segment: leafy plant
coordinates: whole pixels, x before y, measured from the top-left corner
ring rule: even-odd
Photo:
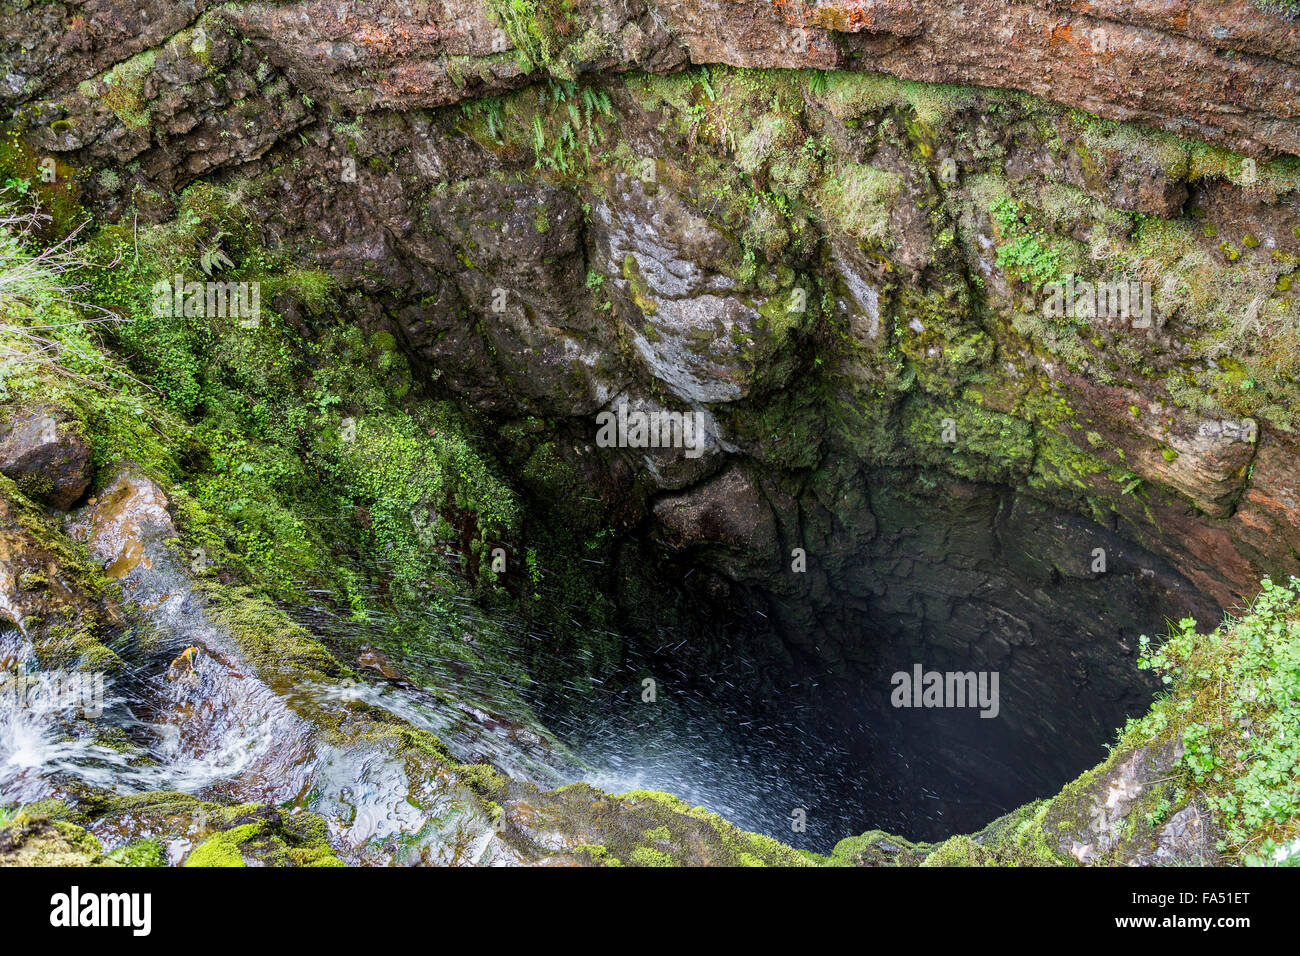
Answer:
[[[220,244],[226,233],[218,232],[213,238],[210,245],[202,250],[199,257],[199,265],[205,275],[211,276],[216,272],[233,268],[236,264],[222,249]]]
[[[1121,491],[1123,495],[1133,494],[1142,488],[1145,479],[1131,472],[1126,472],[1120,476]]]
[[[1277,859],[1246,852],[1255,842],[1274,850],[1300,843],[1300,636],[1300,580],[1293,578],[1285,588],[1266,578],[1247,612],[1208,635],[1200,635],[1195,620],[1185,618],[1158,647],[1144,635],[1140,640],[1139,667],[1157,672],[1172,692],[1154,706],[1151,713],[1133,726],[1148,735],[1173,725],[1184,748],[1183,765],[1220,818],[1225,835],[1222,848],[1239,852],[1246,862],[1289,862],[1296,855],[1290,848]]]
[[[1014,200],[1004,196],[998,199],[990,210],[997,225],[1001,240],[998,245],[996,263],[999,268],[1012,273],[1037,290],[1057,276],[1061,266],[1061,255],[1050,243],[1044,233],[1034,227],[1032,215],[1022,210]]]

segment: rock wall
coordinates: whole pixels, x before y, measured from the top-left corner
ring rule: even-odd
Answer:
[[[565,9],[538,2],[531,17],[496,16],[490,3],[449,2],[185,4],[9,4],[4,93],[10,103],[59,92],[163,42],[213,11],[213,26],[227,28],[275,62],[296,87],[318,98],[338,97],[346,109],[431,107],[464,99],[466,86],[479,93],[517,86],[531,56],[539,67],[558,61],[570,72],[676,68],[687,62],[770,68],[872,69],[919,81],[1018,89],[1115,119],[1153,123],[1248,150],[1294,150],[1298,143],[1293,69],[1300,59],[1300,34],[1291,21],[1246,0],[1160,3],[1064,2],[966,4],[959,14],[943,3],[920,0],[854,0],[846,3],[732,2],[621,2],[608,7],[582,2]],[[524,53],[523,67],[508,65],[507,51]],[[483,73],[467,85],[463,73]]]

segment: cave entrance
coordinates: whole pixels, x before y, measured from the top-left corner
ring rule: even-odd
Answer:
[[[1126,718],[1144,713],[1158,687],[1137,665],[1138,636],[1166,634],[1169,621],[1191,616],[1211,626],[1221,614],[1166,562],[1093,521],[1003,489],[967,486],[945,489],[937,500],[885,487],[871,496],[870,530],[837,555],[822,554],[829,586],[806,598],[738,583],[715,571],[688,575],[700,619],[690,633],[660,632],[630,657],[623,672],[610,678],[600,704],[575,717],[572,709],[557,719],[557,729],[595,768],[586,779],[615,792],[643,788],[667,791],[796,846],[827,853],[839,839],[877,828],[920,842],[976,831],[1005,812],[1058,791],[1070,779],[1102,760]]]

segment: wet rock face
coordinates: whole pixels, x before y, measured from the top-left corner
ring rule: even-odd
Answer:
[[[6,11],[9,26],[0,42],[0,59],[5,71],[0,80],[6,103],[19,102],[45,90],[64,90],[120,61],[162,43],[188,25],[211,4],[204,0],[181,6],[162,0],[146,0],[136,3],[100,3],[76,6],[37,5]]]
[[[105,603],[89,568],[59,543],[59,532],[54,522],[29,501],[6,479],[0,479],[0,582],[0,632],[13,629],[38,663],[48,667],[80,667],[86,670],[117,671],[122,662],[94,636],[122,623],[115,609]],[[4,662],[6,670],[17,665],[17,656]]]
[[[734,467],[680,495],[667,494],[659,498],[654,505],[655,520],[671,547],[679,548],[702,545],[730,551],[744,558],[775,553],[778,545],[775,522],[769,505],[750,477]]]
[[[52,407],[13,410],[0,425],[0,472],[15,481],[28,497],[59,509],[67,509],[83,496],[93,477],[90,446],[80,432],[78,425],[64,413]]]
[[[136,466],[126,465],[117,470],[93,501],[75,517],[71,527],[73,535],[85,542],[91,555],[105,566],[105,572],[109,577],[126,580],[129,586],[134,586],[139,576],[135,571],[152,569],[156,564],[172,566],[176,559],[166,551],[166,544],[178,536],[171,515],[171,504],[157,484],[143,474]]]
[[[283,51],[286,70],[298,85],[308,89],[340,91],[346,109],[413,108],[445,105],[472,95],[492,94],[521,84],[528,73],[511,54],[516,50],[492,13],[492,6],[479,0],[449,0],[429,5],[417,13],[409,6],[394,2],[343,5],[318,1],[294,4],[248,4],[222,15],[234,29],[258,45]],[[552,41],[552,53],[576,71],[672,68],[685,62],[684,50],[648,4],[633,0],[610,8],[584,1],[573,5],[564,19],[566,27]]]
[[[495,408],[522,403],[548,414],[576,415],[593,413],[621,382],[623,373],[609,355],[612,340],[583,294],[583,219],[574,194],[539,183],[509,184],[487,177],[460,183],[452,195],[432,200],[424,213],[438,234],[431,241],[416,227],[405,230],[404,243],[420,259],[419,268],[435,267],[441,277],[433,306],[420,310],[403,330],[418,354],[448,377],[448,385],[480,396],[483,407]],[[466,315],[483,315],[481,335],[465,324]]]
[[[689,404],[736,401],[751,393],[759,376],[751,358],[758,339],[770,336],[759,308],[767,299],[756,301],[738,288],[739,283],[726,273],[734,271],[740,253],[731,239],[689,207],[682,197],[666,185],[654,185],[626,175],[617,175],[606,186],[605,196],[597,202],[593,225],[593,268],[606,277],[614,294],[613,313],[624,325],[646,373]]]

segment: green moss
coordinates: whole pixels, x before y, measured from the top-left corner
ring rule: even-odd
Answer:
[[[951,838],[939,845],[920,865],[932,867],[955,867],[983,865],[989,857],[969,836],[959,835]]]
[[[212,835],[192,851],[186,860],[184,865],[188,867],[241,867],[246,866],[240,846],[262,832],[262,827],[258,824],[246,824]]]
[[[306,823],[295,820],[283,827],[275,827],[263,820],[240,824],[211,835],[192,851],[183,863],[187,867],[246,867],[250,859],[261,865],[284,866],[336,867],[344,865],[325,840],[323,821],[310,816]]]
[[[829,866],[916,866],[931,853],[931,846],[924,844],[917,844],[879,830],[873,830],[858,836],[846,838],[837,843],[827,861]]]
[[[767,866],[810,866],[820,862],[815,856],[803,854],[771,838],[742,831],[719,816],[700,807],[692,808],[672,795],[649,791],[635,791],[613,798],[585,784],[573,784],[530,800],[534,811],[551,827],[577,834],[598,835],[598,839],[584,838],[584,846],[600,845],[604,852],[579,851],[608,865],[666,866],[687,865]]]
[[[648,847],[641,846],[633,849],[630,855],[631,865],[645,867],[670,867],[675,865],[669,855]]]
[[[624,258],[621,271],[623,278],[629,282],[632,301],[643,314],[649,316],[655,315],[659,309],[652,291],[641,275],[637,259],[629,252]]]
[[[162,867],[167,865],[166,853],[161,843],[155,838],[146,838],[129,844],[109,853],[106,858],[109,863],[127,867]]]
[[[80,91],[89,96],[100,95],[105,103],[129,129],[139,129],[148,127],[151,117],[151,111],[144,95],[145,80],[155,64],[156,54],[155,50],[146,50],[116,65],[100,78],[82,84]]]
[[[39,199],[42,212],[51,218],[38,233],[41,238],[53,240],[61,239],[87,222],[87,215],[81,200],[80,178],[76,170],[57,156],[41,156],[36,154],[15,128],[0,128],[0,185],[9,190],[9,199],[14,199],[14,193]]]
[[[48,867],[99,866],[104,864],[101,844],[95,836],[82,828],[64,820],[58,819],[42,806],[32,806],[12,815],[0,828],[0,865]]]
[[[593,860],[602,863],[609,866],[611,859],[607,848],[601,845],[595,844],[581,844],[572,848],[573,852],[590,856]]]
[[[969,87],[920,83],[898,79],[888,74],[851,71],[834,71],[826,74],[824,93],[820,98],[838,119],[849,121],[890,108],[906,108],[913,111],[918,122],[931,129],[941,129],[960,111],[976,102],[977,91]]]
[[[282,611],[247,589],[207,584],[200,588],[206,597],[208,613],[215,624],[231,635],[242,651],[256,667],[260,676],[274,687],[291,686],[304,680],[336,678],[346,673],[324,646],[305,629],[291,622]]]
[[[1021,418],[994,411],[976,404],[960,401],[935,402],[926,397],[919,397],[907,405],[903,425],[903,436],[907,446],[919,460],[933,464],[965,478],[984,481],[1006,481],[1025,476],[1033,464],[1035,447],[1033,426]]]

